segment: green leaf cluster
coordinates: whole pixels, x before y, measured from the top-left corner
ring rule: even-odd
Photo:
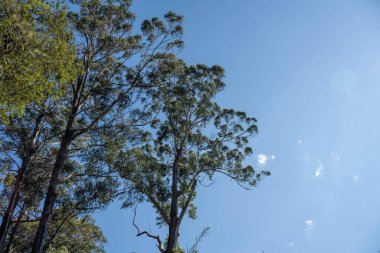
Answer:
[[[4,0],[0,2],[0,120],[4,122],[8,116],[17,115],[22,115],[26,107],[33,103],[40,103],[49,95],[57,96],[62,90],[61,85],[66,83],[75,79],[75,74],[77,70],[77,65],[75,62],[75,49],[73,46],[73,36],[66,16],[67,14],[66,9],[62,5],[60,1],[48,2],[40,0]]]

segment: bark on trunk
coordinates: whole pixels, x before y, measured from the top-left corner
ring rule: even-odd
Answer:
[[[83,104],[80,103],[80,98],[83,93],[83,86],[86,80],[80,80],[74,92],[74,97],[72,103],[72,109],[68,121],[66,125],[66,129],[64,135],[61,140],[59,152],[58,152],[51,176],[48,188],[45,199],[44,206],[42,211],[38,229],[36,233],[32,249],[32,253],[43,253],[47,237],[49,222],[53,213],[54,207],[55,202],[57,197],[57,189],[59,182],[59,178],[62,170],[67,158],[68,149],[70,145],[74,138],[74,134],[73,127],[77,113]],[[76,133],[77,137],[80,133]]]
[[[174,253],[174,249],[177,247],[178,241],[179,230],[178,207],[178,183],[179,163],[182,153],[181,149],[177,153],[176,157],[173,164],[172,185],[172,199],[170,213],[169,235],[168,238],[166,250],[166,253]]]
[[[42,253],[43,251],[47,236],[49,221],[53,212],[55,201],[57,197],[57,188],[59,181],[59,177],[63,167],[66,160],[67,153],[68,147],[72,140],[70,136],[65,135],[62,140],[60,148],[56,158],[56,160],[50,180],[47,193],[45,199],[44,205],[40,220],[38,229],[36,233],[35,239],[33,245],[32,253]]]
[[[167,245],[166,253],[174,253],[174,251],[178,244],[179,228],[179,223],[177,218],[170,226],[169,229],[169,235]]]
[[[10,198],[7,209],[3,217],[2,222],[0,228],[0,247],[1,247],[0,251],[2,252],[4,247],[4,243],[7,235],[8,233],[10,223],[19,198],[19,192],[23,178],[25,172],[28,166],[29,161],[24,161],[26,162],[23,162],[21,167],[16,178],[15,184],[11,195]]]

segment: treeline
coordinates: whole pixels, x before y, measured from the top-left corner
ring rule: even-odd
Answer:
[[[168,231],[165,238],[150,234],[133,221],[137,236],[151,237],[160,253],[186,252],[179,245],[179,232],[181,223],[185,217],[196,218],[196,207],[193,202],[198,188],[213,181],[216,173],[227,176],[244,188],[252,189],[269,171],[258,171],[243,162],[252,153],[250,138],[257,133],[256,119],[243,112],[221,108],[214,99],[224,87],[224,71],[220,66],[188,65],[177,56],[184,45],[182,39],[182,17],[170,12],[163,17],[143,21],[139,30],[134,27],[135,14],[130,11],[131,0],[74,0],[58,1],[24,0],[2,0],[0,4],[0,136],[0,174],[1,184],[0,209],[2,218],[0,229],[0,252],[104,252],[105,238],[91,216],[94,211],[103,209],[115,199],[122,200],[124,208],[134,207],[141,202],[149,202],[157,213],[157,226]],[[189,252],[197,252],[196,245],[208,231],[204,231]]]

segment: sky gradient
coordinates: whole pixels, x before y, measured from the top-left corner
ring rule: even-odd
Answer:
[[[200,253],[288,253],[376,253],[380,248],[380,80],[380,2],[373,0],[320,0],[316,1],[294,0],[290,1],[276,0],[136,0],[133,9],[138,17],[138,22],[145,18],[162,15],[170,10],[184,16],[184,33],[185,49],[179,56],[191,64],[202,63],[209,65],[218,64],[225,68],[227,87],[217,99],[223,106],[245,111],[258,119],[259,135],[253,139],[254,156],[248,161],[259,167],[272,171],[272,176],[265,178],[254,191],[243,190],[226,178],[219,177],[210,188],[200,188],[196,202],[198,206],[198,219],[194,221],[185,220],[181,230],[180,240],[182,246],[191,245],[203,227],[210,227],[210,235],[200,243]],[[157,252],[152,239],[135,237],[131,210],[120,209],[120,203],[115,202],[105,211],[99,212],[95,216],[109,242],[106,248],[108,253],[146,253]],[[141,227],[159,233],[155,225],[153,209],[148,205],[141,205],[138,210],[137,221]]]

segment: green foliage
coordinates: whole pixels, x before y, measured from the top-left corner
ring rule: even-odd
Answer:
[[[257,172],[252,166],[245,164],[245,158],[252,153],[249,141],[252,136],[257,133],[256,119],[242,112],[231,109],[222,109],[215,101],[215,97],[225,86],[222,80],[224,76],[224,70],[218,66],[208,67],[204,65],[188,66],[181,60],[171,59],[163,64],[160,78],[161,84],[159,92],[152,94],[153,98],[158,102],[161,112],[146,134],[149,138],[145,144],[128,150],[122,149],[115,160],[114,166],[119,169],[121,177],[125,179],[126,185],[130,192],[144,196],[146,200],[153,204],[158,214],[158,225],[168,224],[169,230],[176,229],[171,226],[179,226],[186,212],[191,219],[196,217],[196,209],[193,201],[195,197],[198,183],[212,182],[216,174],[222,174],[230,178],[244,188],[251,189],[266,175],[271,174],[266,171]],[[133,204],[129,198],[126,204]]]
[[[64,253],[68,252],[85,253],[105,253],[104,246],[106,240],[98,226],[94,223],[94,219],[88,215],[83,217],[74,217],[67,219],[53,240],[50,236],[48,239],[50,243],[46,253]],[[30,252],[30,245],[34,237],[34,234],[38,224],[37,222],[27,222],[21,224],[13,241],[12,248],[13,252],[18,252],[22,253]],[[52,225],[48,235],[52,236],[57,232],[57,228],[61,225],[62,221],[59,217],[61,216],[57,214],[52,221]],[[59,209],[57,211],[59,214]]]
[[[175,248],[173,253],[185,253],[185,252],[182,248],[178,247]]]
[[[188,214],[189,218],[195,220],[197,217],[197,207],[192,203],[190,203],[188,211]]]
[[[56,2],[47,2],[40,0],[2,0],[0,6],[0,121],[7,121],[7,116],[18,115],[23,115],[26,105],[42,102],[47,96],[52,94],[57,95],[61,92],[59,83],[65,83],[74,79],[77,67],[75,63],[75,52],[72,42],[72,35],[69,29],[69,24],[67,20],[65,8],[62,8],[60,1]]]
[[[107,242],[101,231],[99,227],[95,225],[94,219],[90,216],[85,216],[80,218],[72,218],[67,221],[64,225],[59,233],[56,238],[52,241],[47,253],[52,253],[62,249],[66,248],[68,252],[87,253],[105,253],[104,244]],[[51,229],[55,229],[54,225],[58,223],[58,220],[53,225]]]
[[[172,166],[176,156],[180,156],[179,181],[179,190],[183,196],[189,192],[193,181],[206,177],[211,181],[216,173],[223,173],[244,187],[248,188],[256,186],[257,182],[261,180],[263,173],[257,172],[251,165],[244,165],[244,159],[252,153],[252,149],[248,146],[250,137],[257,132],[256,119],[248,116],[244,113],[230,109],[221,109],[217,103],[213,101],[216,94],[223,89],[224,84],[221,80],[223,76],[223,69],[217,66],[209,68],[203,65],[187,67],[182,61],[172,62],[168,67],[172,68],[172,72],[162,78],[175,81],[162,86],[159,94],[155,94],[162,103],[162,113],[152,129],[153,133],[149,135],[151,140],[143,146],[123,152],[121,158],[115,165],[120,169],[122,177],[135,183],[137,190],[154,196],[163,206],[167,206],[171,199],[171,184]]]
[[[63,246],[58,249],[49,248],[47,251],[47,253],[70,253],[66,247],[64,246]]]

